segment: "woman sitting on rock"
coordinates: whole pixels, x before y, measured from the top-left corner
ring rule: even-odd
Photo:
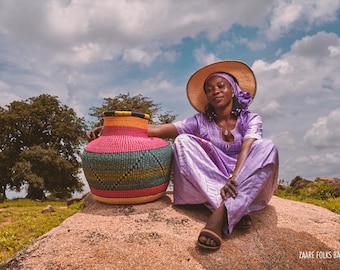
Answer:
[[[252,113],[248,110],[256,91],[256,79],[251,69],[244,63],[237,61],[222,61],[203,67],[193,74],[187,83],[187,95],[192,106],[199,112],[195,115],[184,120],[169,124],[155,125],[149,125],[148,131],[149,137],[175,138],[174,145],[174,204],[205,204],[212,212],[205,226],[198,236],[198,245],[207,249],[218,249],[221,244],[223,234],[227,235],[231,233],[235,227],[246,229],[251,227],[251,219],[248,213],[264,208],[271,198],[277,184],[278,172],[278,150],[272,141],[268,139],[262,139],[262,119],[258,114]],[[87,135],[89,140],[96,137],[97,132],[93,131]]]

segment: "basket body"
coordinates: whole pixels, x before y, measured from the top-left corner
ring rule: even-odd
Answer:
[[[104,112],[104,125],[102,134],[99,138],[88,143],[83,151],[82,158],[83,167],[85,176],[91,191],[96,200],[110,204],[136,204],[150,202],[162,197],[168,187],[172,164],[172,147],[168,142],[162,139],[153,137],[148,137],[147,133],[148,121],[148,115],[138,113],[114,111],[116,112]]]

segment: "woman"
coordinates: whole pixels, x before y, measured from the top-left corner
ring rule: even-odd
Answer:
[[[171,124],[157,125],[150,125],[148,129],[149,136],[168,138],[176,138],[174,142],[174,204],[204,204],[213,212],[198,237],[198,246],[209,249],[218,249],[221,245],[223,233],[228,236],[236,226],[245,229],[250,228],[251,224],[250,212],[262,209],[267,205],[275,189],[278,175],[278,154],[277,149],[271,140],[262,139],[262,121],[259,115],[250,112],[248,108],[256,92],[256,79],[251,69],[244,63],[237,61],[223,61],[206,66],[195,72],[189,80],[187,86],[187,95],[192,106],[199,112],[192,117]],[[89,139],[95,138],[95,132],[88,134]]]

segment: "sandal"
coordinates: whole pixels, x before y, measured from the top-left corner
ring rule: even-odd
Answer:
[[[238,223],[237,223],[235,227],[236,229],[247,230],[251,228],[251,224],[252,220],[250,216],[249,215],[245,215],[245,217],[244,215]]]
[[[213,231],[209,229],[203,228],[200,234],[197,242],[199,246],[206,249],[215,250],[219,249],[221,245],[222,239],[220,236]],[[202,235],[203,236],[214,241],[216,245],[217,246],[210,246],[203,243],[199,241],[199,239]]]

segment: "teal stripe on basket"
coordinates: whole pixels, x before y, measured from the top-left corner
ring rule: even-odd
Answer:
[[[89,170],[95,170],[99,172],[109,172],[113,170],[116,172],[124,172],[132,170],[146,170],[151,169],[158,165],[162,165],[171,163],[172,157],[172,148],[169,144],[168,146],[155,149],[132,152],[114,153],[106,154],[108,153],[96,153],[88,152],[84,150],[82,155],[82,159],[87,161],[83,163],[83,167],[84,171]]]
[[[97,180],[87,179],[89,186],[90,186],[97,189],[104,190],[131,190],[140,189],[158,186],[163,184],[169,181],[169,175],[163,175],[159,176],[147,179],[142,179],[131,181],[122,180],[120,181],[103,181]]]

